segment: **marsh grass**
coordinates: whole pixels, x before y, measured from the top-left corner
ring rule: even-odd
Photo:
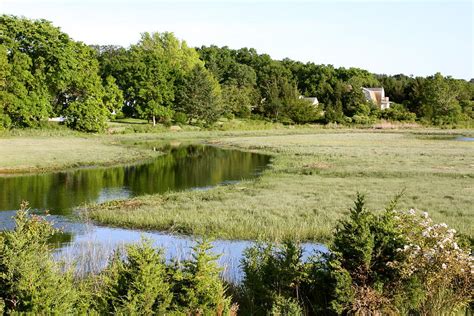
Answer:
[[[7,137],[0,137],[0,174],[28,173],[37,172],[47,172],[87,166],[109,166],[148,159],[159,154],[146,148],[125,145],[112,137],[103,135],[99,136],[74,133],[49,135],[40,133],[36,134],[19,135],[12,133]]]
[[[301,129],[296,131],[261,131],[257,133],[235,132],[228,134],[224,132],[179,133],[182,139],[205,141],[217,145],[265,153],[273,155],[272,166],[259,179],[226,186],[221,186],[205,191],[189,191],[137,197],[131,200],[90,206],[87,213],[90,218],[103,224],[139,228],[163,230],[184,234],[211,236],[232,239],[278,239],[289,237],[303,240],[330,241],[336,221],[344,215],[358,191],[367,194],[369,207],[378,208],[389,203],[392,197],[402,190],[406,192],[400,201],[399,208],[414,208],[429,211],[435,221],[443,221],[472,237],[474,209],[474,147],[472,143],[419,137],[428,134],[426,130],[397,132],[357,130],[330,131]],[[173,140],[177,136],[169,133],[162,136],[161,140]],[[437,130],[434,134],[449,135],[459,132]],[[146,136],[140,140],[148,141]]]

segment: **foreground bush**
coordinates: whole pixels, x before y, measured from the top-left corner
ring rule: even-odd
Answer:
[[[101,313],[148,315],[174,313],[181,315],[229,315],[231,311],[230,299],[225,296],[225,288],[219,274],[220,270],[214,260],[218,258],[209,254],[210,244],[206,242],[199,243],[193,248],[194,252],[192,259],[170,265],[166,264],[162,251],[154,248],[148,239],[139,244],[127,246],[123,253],[116,252],[110,263],[104,272],[99,275],[99,285],[94,301],[94,308]]]
[[[308,280],[309,264],[302,263],[302,249],[292,241],[285,241],[282,245],[263,244],[259,244],[253,247],[246,249],[242,263],[244,275],[243,283],[245,306],[249,309],[249,313],[256,314],[265,314],[271,310],[281,310],[287,308],[294,303],[292,300],[301,301],[301,288]]]
[[[221,269],[217,265],[216,260],[219,256],[214,256],[209,253],[211,246],[208,242],[203,242],[196,245],[193,249],[193,256],[191,260],[186,260],[173,269],[173,276],[172,289],[174,294],[172,303],[173,309],[188,315],[229,315],[236,312],[236,306],[231,306],[231,299],[225,295],[225,288],[219,274]]]
[[[242,290],[243,308],[254,314],[263,315],[276,310],[283,315],[286,309],[297,315],[295,303],[304,315],[337,314],[377,315],[388,314],[417,315],[435,315],[452,314],[467,308],[473,302],[474,279],[474,262],[469,250],[461,248],[455,231],[442,224],[433,224],[427,213],[418,214],[412,210],[406,212],[393,210],[393,205],[378,216],[364,208],[364,197],[359,195],[347,219],[340,221],[329,253],[316,256],[306,261],[302,261],[302,248],[293,242],[289,241],[279,245],[270,244],[258,245],[247,250],[242,262],[245,274]]]
[[[64,270],[60,263],[53,260],[51,248],[47,242],[56,232],[52,225],[39,216],[29,216],[25,203],[15,217],[16,228],[0,234],[0,314],[24,313],[43,314],[81,314],[160,315],[164,314],[181,315],[233,315],[237,309],[226,295],[226,289],[219,275],[220,269],[215,261],[217,257],[209,253],[211,246],[206,242],[197,243],[193,250],[193,257],[189,260],[172,264],[166,263],[162,251],[154,248],[149,240],[145,240],[138,244],[126,246],[124,251],[116,251],[106,268],[101,273],[74,280],[72,272]]]
[[[15,220],[16,228],[12,231],[8,231],[0,234],[0,305],[8,315],[14,312],[41,313],[45,311],[56,314],[71,313],[74,309],[78,296],[73,284],[71,272],[62,272],[61,267],[52,259],[52,252],[47,243],[48,239],[53,235],[54,231],[50,224],[40,217],[28,215],[27,204],[23,204],[21,209],[16,215]]]
[[[102,312],[106,313],[110,312],[122,314],[143,314],[147,315],[155,313],[163,313],[169,308],[172,298],[172,294],[170,290],[170,279],[162,252],[153,248],[150,241],[144,241],[140,244],[126,246],[125,258],[117,251],[106,269],[101,275],[102,287],[98,294],[99,302],[97,309]]]

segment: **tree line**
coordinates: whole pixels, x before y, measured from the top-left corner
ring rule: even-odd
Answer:
[[[104,131],[108,119],[122,116],[148,119],[151,123],[174,124],[212,125],[221,117],[255,118],[286,123],[369,123],[379,119],[402,121],[420,121],[434,125],[455,124],[472,121],[474,117],[474,82],[445,77],[438,73],[428,77],[395,76],[379,75],[357,68],[336,68],[331,65],[320,65],[289,60],[275,60],[266,54],[258,54],[254,48],[233,49],[215,46],[192,48],[169,32],[157,33],[143,33],[139,41],[129,47],[86,45],[73,39],[46,20],[32,20],[2,14],[0,23],[0,128],[41,126],[48,117],[63,116],[67,125],[74,129],[91,132]],[[375,104],[367,102],[361,87],[384,87],[387,95],[395,102],[389,109],[382,110]],[[315,106],[305,99],[299,99],[300,95],[319,98],[319,105]]]

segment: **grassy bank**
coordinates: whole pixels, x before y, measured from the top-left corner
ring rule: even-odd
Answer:
[[[207,129],[190,126],[183,126],[173,132],[171,128],[159,124],[154,127],[145,120],[133,119],[125,119],[109,122],[108,133],[100,134],[91,134],[74,131],[56,123],[49,123],[40,129],[22,129],[0,130],[0,174],[9,174],[47,172],[90,166],[110,166],[143,160],[155,156],[156,152],[150,151],[148,147],[135,146],[139,144],[149,142],[202,142],[218,138],[232,136],[279,135],[303,133],[310,133],[324,128],[320,126],[312,127],[303,126],[291,127],[262,121],[248,120],[227,120]]]
[[[387,204],[394,195],[405,189],[405,193],[400,202],[400,208],[415,208],[428,211],[436,221],[445,221],[460,231],[471,235],[474,230],[474,144],[450,140],[451,131],[418,129],[414,131],[321,130],[308,129],[244,132],[196,132],[166,133],[154,136],[146,135],[123,135],[121,141],[172,140],[184,139],[209,142],[220,145],[267,153],[274,155],[272,167],[258,180],[243,182],[235,185],[218,187],[207,191],[190,191],[140,197],[125,201],[108,203],[89,207],[88,216],[102,224],[151,229],[166,230],[185,234],[208,235],[229,239],[280,238],[287,236],[308,240],[326,241],[330,239],[337,219],[346,213],[357,191],[367,194],[369,208]]]
[[[51,133],[35,132],[27,132],[24,134],[11,134],[0,136],[0,174],[28,173],[29,172],[48,172],[87,166],[108,166],[142,160],[149,158],[157,154],[145,148],[139,148],[132,146],[126,146],[114,137],[105,135],[98,136],[75,133],[67,133],[55,132]]]

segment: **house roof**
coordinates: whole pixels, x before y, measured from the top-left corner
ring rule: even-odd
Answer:
[[[376,92],[384,90],[384,88],[382,87],[373,88],[369,88],[363,87],[363,89],[371,91],[376,91]]]

